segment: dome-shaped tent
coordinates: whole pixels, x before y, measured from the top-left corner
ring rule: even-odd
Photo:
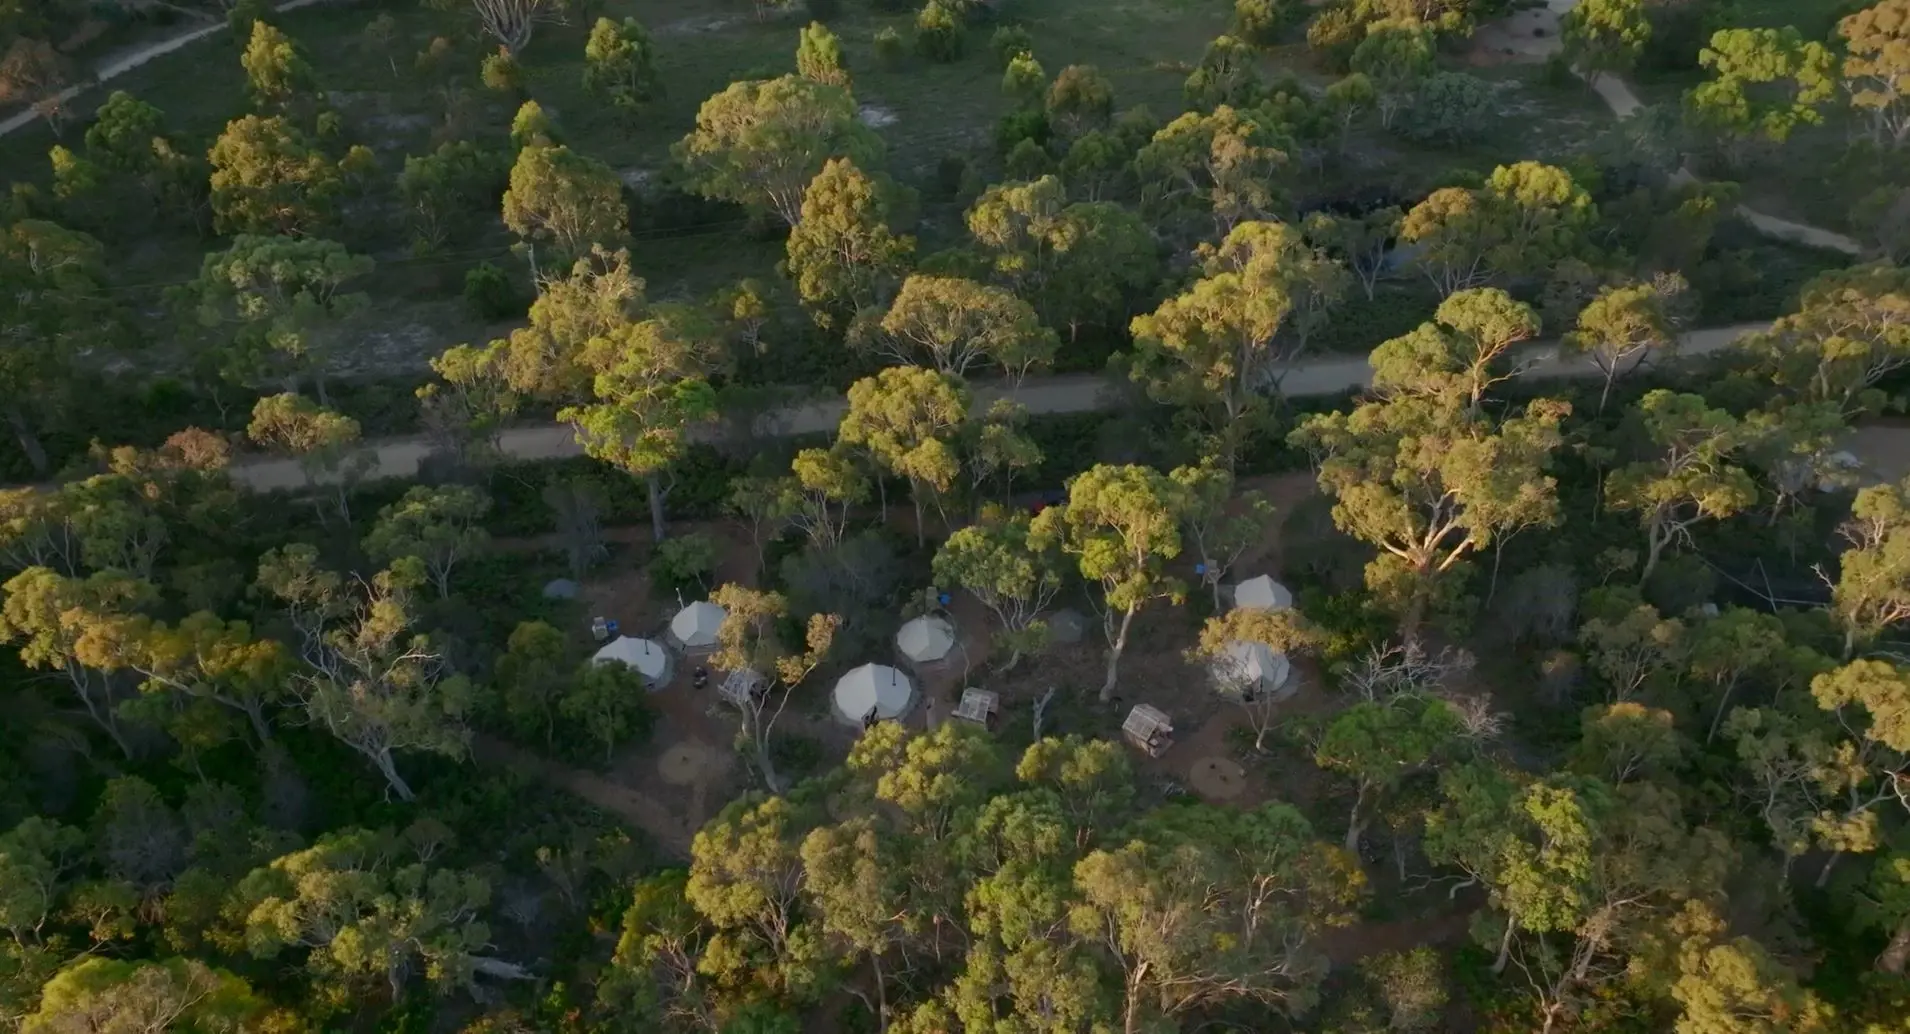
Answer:
[[[1055,612],[1046,619],[1050,639],[1054,642],[1064,644],[1072,644],[1080,642],[1086,634],[1087,620],[1080,612],[1070,609],[1063,609]]]
[[[862,725],[872,712],[879,719],[895,719],[908,712],[914,702],[915,688],[908,675],[892,667],[871,663],[856,668],[842,676],[835,685],[833,696],[834,710],[838,719],[853,725]]]
[[[669,637],[679,647],[688,650],[700,650],[715,647],[717,640],[717,632],[727,615],[723,607],[706,600],[692,603],[682,609],[670,620]]]
[[[1239,609],[1276,611],[1291,608],[1294,602],[1291,591],[1268,576],[1262,575],[1243,581],[1236,586],[1234,592],[1234,605]]]
[[[955,643],[955,629],[945,618],[933,615],[926,615],[907,621],[896,634],[896,644],[903,657],[913,664],[937,663],[950,653]]]
[[[1211,661],[1210,674],[1222,685],[1240,693],[1290,693],[1291,666],[1284,654],[1275,653],[1263,643],[1235,641],[1229,644],[1220,656]]]
[[[638,672],[651,688],[659,688],[669,680],[672,667],[670,653],[660,644],[645,638],[620,636],[600,649],[593,657],[595,663],[622,662]]]

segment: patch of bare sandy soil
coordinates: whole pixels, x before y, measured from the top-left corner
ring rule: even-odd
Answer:
[[[747,16],[740,14],[729,14],[684,19],[668,23],[654,31],[656,36],[681,36],[713,33],[723,31],[748,21]]]
[[[1543,5],[1522,9],[1504,18],[1480,25],[1474,30],[1469,60],[1476,65],[1511,63],[1524,64],[1541,63],[1560,51],[1560,22],[1563,16],[1577,5],[1578,0],[1548,0]]]

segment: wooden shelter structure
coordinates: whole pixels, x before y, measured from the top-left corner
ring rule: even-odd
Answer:
[[[1000,708],[999,694],[995,692],[971,687],[966,687],[963,691],[960,701],[953,713],[954,717],[976,723],[985,727],[991,727],[993,719],[998,715]]]
[[[1129,743],[1152,757],[1158,757],[1173,745],[1173,727],[1167,715],[1151,705],[1138,704],[1130,712],[1123,724],[1122,731]]]

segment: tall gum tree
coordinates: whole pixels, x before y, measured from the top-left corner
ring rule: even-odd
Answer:
[[[1104,600],[1103,623],[1109,646],[1106,672],[1099,699],[1110,700],[1118,678],[1118,666],[1136,615],[1152,600],[1167,599],[1179,603],[1186,597],[1183,582],[1167,573],[1167,564],[1182,553],[1181,527],[1185,509],[1184,492],[1168,477],[1149,467],[1098,465],[1076,476],[1070,483],[1067,504],[1046,509],[1036,517],[1033,528],[1037,534],[1056,536],[1066,554],[1075,557],[1082,577],[1101,584]]]
[[[1319,457],[1319,484],[1334,501],[1332,514],[1337,527],[1381,552],[1366,568],[1366,583],[1401,615],[1401,634],[1414,642],[1426,610],[1452,588],[1443,584],[1470,555],[1523,528],[1554,524],[1559,517],[1555,480],[1544,472],[1560,442],[1559,424],[1571,408],[1562,401],[1543,399],[1531,402],[1521,414],[1498,421],[1469,415],[1456,404],[1428,398],[1405,397],[1362,404],[1351,412],[1311,415],[1289,439]]]
[[[830,158],[803,190],[799,220],[787,237],[785,269],[804,305],[810,306],[818,323],[829,326],[852,321],[856,313],[885,304],[914,259],[915,238],[894,233],[891,224],[898,219],[900,203],[895,185],[863,171],[852,158]]]
[[[1153,313],[1136,317],[1130,327],[1137,351],[1129,375],[1159,401],[1193,408],[1215,441],[1222,466],[1231,471],[1247,421],[1265,408],[1265,392],[1296,353],[1293,338],[1281,334],[1320,267],[1335,265],[1311,248],[1295,228],[1283,223],[1247,222],[1236,225],[1219,247],[1208,254],[1203,265],[1204,276],[1179,295],[1167,299]]]
[[[1752,506],[1758,497],[1757,484],[1735,458],[1744,441],[1740,422],[1726,411],[1710,407],[1701,396],[1657,389],[1643,397],[1636,410],[1654,454],[1613,471],[1606,485],[1606,497],[1611,508],[1637,513],[1646,537],[1646,559],[1640,573],[1641,583],[1650,577],[1668,547],[1689,542],[1692,529],[1705,520],[1725,519]]]
[[[728,365],[727,349],[694,317],[668,312],[617,328],[586,343],[583,364],[594,371],[590,401],[560,410],[559,419],[571,424],[586,453],[646,481],[654,538],[661,542],[666,533],[664,473],[684,454],[692,427],[713,421],[718,415],[715,390],[710,381]]]
[[[104,252],[96,239],[41,220],[19,220],[0,233],[0,412],[36,473],[47,474],[51,465],[41,438],[41,422],[49,415],[44,404],[62,388],[70,361],[86,341],[105,327],[103,317],[110,313],[98,301],[105,288]]]
[[[1841,70],[1853,106],[1870,114],[1877,138],[1900,150],[1910,139],[1910,0],[1886,0],[1846,17],[1838,24],[1838,34],[1845,42],[1846,55]]]
[[[855,101],[847,89],[790,74],[777,79],[737,82],[702,103],[694,130],[674,147],[674,156],[689,172],[691,184],[705,197],[729,201],[772,214],[792,228],[800,224],[805,190],[830,158],[847,158],[866,170],[879,167],[884,152],[880,139],[858,119]]]
[[[950,374],[918,367],[889,367],[852,385],[848,393],[848,408],[837,431],[841,443],[865,448],[883,468],[910,480],[919,545],[925,543],[924,496],[932,496],[947,521],[943,498],[955,484],[962,468],[956,441],[969,416],[970,396],[965,384]]]

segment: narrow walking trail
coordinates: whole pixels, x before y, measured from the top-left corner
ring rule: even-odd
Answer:
[[[1018,401],[1033,414],[1065,414],[1097,411],[1115,406],[1121,397],[1107,378],[1098,374],[1029,378],[1016,387],[978,389],[975,404],[980,411],[1001,397]],[[1295,365],[1282,381],[1281,392],[1288,397],[1332,395],[1371,384],[1372,371],[1366,357],[1332,357]],[[522,461],[561,459],[583,454],[570,426],[564,423],[509,428],[500,435],[499,446],[507,458]],[[846,409],[846,401],[838,397],[777,411],[757,420],[757,433],[785,437],[834,431]],[[235,482],[253,491],[295,490],[308,486],[306,473],[297,460],[263,457],[239,459],[231,468]],[[376,459],[367,476],[374,479],[415,477],[423,460],[433,452],[433,444],[425,437],[404,437],[372,443]],[[1519,358],[1517,367],[1526,378],[1555,378],[1599,376],[1597,368],[1581,358],[1560,356],[1556,341],[1531,346]],[[1743,334],[1768,329],[1768,324],[1743,324],[1692,331],[1681,343],[1679,355],[1701,355],[1725,348]],[[720,429],[707,432],[706,439],[721,437]]]
[[[1494,40],[1525,60],[1544,61],[1563,49],[1559,21],[1578,4],[1579,0],[1549,0],[1545,6],[1527,9],[1507,20]],[[1739,204],[1734,212],[1738,217],[1764,235],[1855,256],[1867,251],[1859,242],[1844,234],[1774,216]],[[1607,73],[1587,82],[1612,112],[1621,119],[1631,116],[1644,106],[1630,84],[1616,75]],[[1698,178],[1686,166],[1674,174],[1674,182],[1695,182]]]
[[[651,837],[660,850],[679,860],[689,859],[692,831],[685,829],[685,822],[661,803],[641,792],[597,773],[563,764],[491,737],[479,736],[473,744],[473,754],[479,762],[529,775],[547,785],[567,792],[622,819]]]
[[[94,67],[88,79],[61,90],[56,96],[57,103],[63,106],[92,87],[119,77],[155,58],[177,51],[198,41],[228,30],[228,24],[221,20],[167,39],[147,44],[110,56]],[[24,110],[0,121],[0,138],[11,134],[34,122],[39,116],[35,106],[29,104]],[[275,8],[275,12],[287,12],[329,1],[327,0],[288,0]]]

